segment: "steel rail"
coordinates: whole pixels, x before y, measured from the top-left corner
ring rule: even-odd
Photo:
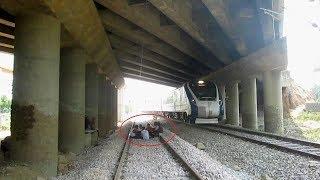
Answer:
[[[206,130],[213,132],[216,132],[222,134],[227,135],[254,143],[267,146],[285,152],[289,152],[316,159],[320,161],[320,144],[303,140],[292,138],[282,136],[270,133],[255,131],[246,129],[239,127],[235,127],[231,126],[214,124],[198,125],[192,125],[179,121],[174,121],[176,122],[185,124],[189,126]]]

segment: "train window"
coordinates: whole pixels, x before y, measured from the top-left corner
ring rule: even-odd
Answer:
[[[207,100],[211,101],[216,99],[217,95],[216,85],[214,83],[210,82],[204,82],[198,83],[198,82],[196,83],[190,83],[190,87],[193,92],[195,95],[199,100]]]

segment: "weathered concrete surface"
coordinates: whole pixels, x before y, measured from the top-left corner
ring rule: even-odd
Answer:
[[[162,73],[155,72],[149,69],[143,68],[140,71],[140,67],[138,66],[126,63],[127,64],[122,63],[124,64],[121,64],[121,69],[123,72],[124,73],[135,73],[143,75],[149,75],[155,77],[155,78],[160,80],[161,79],[169,82],[180,83],[182,84],[183,82],[183,80],[180,80]]]
[[[50,14],[56,17],[60,20],[64,27],[70,34],[73,39],[91,55],[93,61],[100,65],[102,69],[108,76],[119,87],[123,85],[123,79],[121,76],[118,64],[112,52],[111,46],[95,6],[92,0],[80,0],[74,1],[54,0],[56,1],[46,0],[20,1],[16,0],[2,0],[0,3],[0,7],[15,15],[25,12],[32,11],[42,12]]]
[[[212,69],[216,69],[222,65],[211,53],[205,52],[203,48],[195,41],[188,35],[175,26],[160,26],[160,19],[159,17],[160,13],[157,9],[152,6],[129,6],[127,0],[119,0],[115,1],[111,0],[95,0],[95,1],[119,15],[127,19],[131,22],[135,24],[169,44],[206,65]]]
[[[86,82],[85,86],[86,90],[85,95],[85,102],[86,106],[85,108],[86,116],[91,119],[95,121],[95,127],[97,123],[98,125],[98,114],[99,94],[99,89],[98,72],[97,65],[95,64],[87,64],[86,67]]]
[[[59,84],[60,37],[60,24],[58,20],[47,15],[31,13],[33,14],[22,14],[16,17],[15,40],[15,46],[13,90],[11,129],[12,137],[12,149],[11,156],[13,160],[30,165],[32,169],[39,171],[45,175],[50,176],[55,176],[57,172],[58,138]]]
[[[98,134],[100,138],[105,137],[107,132],[106,127],[107,129],[107,98],[106,81],[106,77],[103,75],[99,75],[99,97],[98,114]]]
[[[245,43],[243,39],[237,31],[236,25],[235,25],[233,20],[228,11],[230,1],[228,0],[216,0],[212,1],[208,0],[202,0],[202,1],[208,8],[211,13],[215,18],[226,33],[233,41],[235,44],[237,49],[240,53],[242,55],[246,55],[247,53],[247,48]]]
[[[224,113],[223,116],[223,120],[227,119],[226,118],[226,90],[225,85],[219,85],[218,89],[219,87],[219,92],[221,95],[221,100],[223,104]]]
[[[172,20],[180,27],[192,37],[207,48],[221,61],[225,64],[230,64],[232,61],[231,55],[226,52],[226,49],[221,42],[222,41],[217,41],[219,35],[211,34],[208,31],[208,29],[202,29],[194,23],[192,2],[188,0],[180,0],[176,1],[168,0],[148,0],[163,13]],[[206,18],[205,22],[207,23],[210,20]]]
[[[152,71],[154,72],[153,75],[158,75],[162,76],[163,75],[166,77],[172,77],[172,78],[182,82],[184,81],[188,81],[188,79],[183,76],[176,75],[178,74],[174,72],[176,71],[171,71],[171,74],[169,69],[169,72],[165,67],[157,65],[154,67],[153,66],[149,67],[140,64],[145,64],[146,61],[140,59],[139,61],[139,58],[135,58],[129,55],[120,53],[117,53],[117,57],[120,59],[119,63],[123,68],[130,67],[128,68],[136,67],[139,72],[140,68],[142,72],[146,72],[146,71],[151,73]],[[134,60],[136,59],[136,61]]]
[[[263,76],[263,83],[264,105],[264,118],[265,130],[266,132],[279,133],[283,133],[283,111],[282,96],[281,75],[281,71],[277,70],[273,70],[275,71],[269,71],[264,73]]]
[[[241,81],[242,94],[240,95],[242,96],[241,101],[241,105],[242,123],[242,127],[254,130],[258,130],[257,115],[257,97],[256,78],[252,77],[245,80]]]
[[[276,70],[274,69],[282,70],[286,69],[288,63],[287,56],[287,52],[286,39],[281,39],[283,40],[276,41],[272,44],[265,47],[249,55],[238,60],[238,61],[231,64],[204,77],[201,79],[208,80],[212,80],[218,83],[224,83],[230,81],[245,79],[250,76],[254,76],[260,74],[265,71]]]
[[[59,131],[59,150],[62,152],[71,152],[77,154],[81,152],[84,147],[85,137],[85,65],[86,61],[90,58],[83,49],[79,48],[66,48],[61,51],[60,76],[60,92]]]
[[[238,82],[231,82],[226,85],[226,123],[232,125],[239,126],[239,97]]]
[[[209,69],[202,64],[197,62],[189,56],[186,55],[177,49],[164,42],[155,36],[151,34],[139,27],[118,15],[107,9],[103,10],[99,10],[99,14],[106,29],[111,32],[115,34],[131,41],[159,54],[184,65],[193,67],[195,66],[199,68],[199,72],[207,72]]]
[[[278,19],[273,19],[270,15],[266,14],[265,14],[263,10],[260,10],[258,14],[259,17],[263,35],[264,43],[267,44],[271,43],[274,40],[282,36],[283,22],[284,0],[270,1],[272,0],[257,0],[257,6],[261,8],[267,9],[275,12],[279,14],[272,14]]]
[[[144,67],[160,72],[170,75],[187,80],[190,79],[192,79],[192,77],[187,74],[181,73],[174,70],[148,60],[139,58],[139,57],[132,55],[121,50],[117,50],[117,49],[113,51],[120,62],[119,62],[121,65],[121,62],[126,62]]]
[[[126,40],[116,35],[110,33],[109,37],[113,47],[119,49],[128,53],[139,57],[165,66],[178,72],[189,74],[189,76],[193,76],[193,77],[201,75],[200,72],[189,67],[173,61],[163,56],[153,52],[144,47],[140,46],[136,44]]]

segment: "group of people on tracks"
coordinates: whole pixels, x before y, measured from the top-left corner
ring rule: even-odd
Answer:
[[[134,125],[133,128],[130,133],[130,137],[134,139],[138,139],[149,140],[151,138],[157,137],[160,135],[158,134],[163,132],[163,128],[160,122],[154,122],[154,123],[153,127],[149,122],[145,128],[142,124],[136,125]]]

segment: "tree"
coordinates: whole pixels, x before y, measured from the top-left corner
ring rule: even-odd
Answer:
[[[5,96],[1,96],[0,101],[0,112],[3,113],[7,113],[11,111],[11,100]]]

